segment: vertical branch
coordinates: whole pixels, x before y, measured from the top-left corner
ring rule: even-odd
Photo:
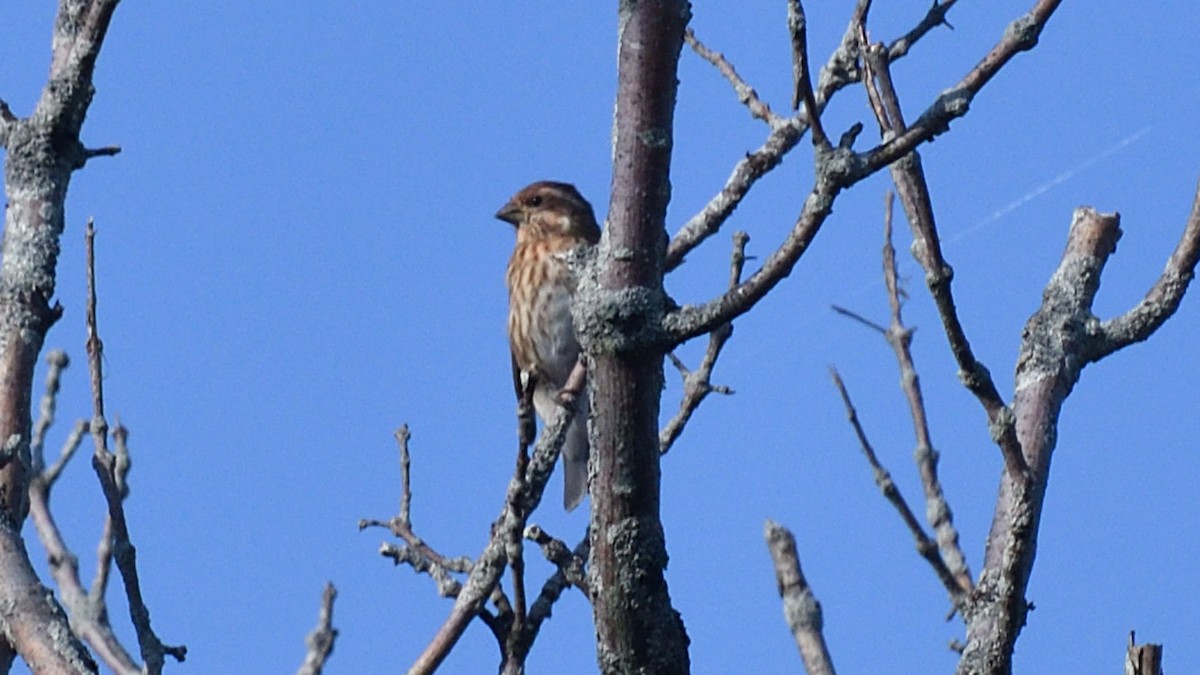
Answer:
[[[812,140],[815,146],[822,149],[830,149],[830,143],[819,118],[819,110],[812,86],[807,43],[807,24],[806,17],[802,4],[799,0],[788,0],[788,26],[791,38],[793,69],[793,88],[792,109],[798,110],[800,101],[804,103],[806,116],[811,130]]]
[[[332,583],[328,583],[323,591],[317,626],[306,636],[306,643],[307,649],[305,659],[298,671],[298,675],[320,675],[329,657],[332,653],[338,632],[332,625],[333,604],[337,594],[336,590]]]
[[[595,262],[581,281],[575,311],[580,339],[587,356],[593,406],[591,424],[592,462],[591,575],[599,666],[602,672],[683,673],[689,671],[688,640],[681,621],[672,607],[664,574],[667,556],[660,514],[660,458],[657,426],[663,378],[664,345],[657,331],[666,305],[662,285],[666,239],[664,220],[670,193],[669,175],[678,61],[691,6],[684,0],[622,1],[619,6],[618,90],[615,119],[614,172],[608,225]]]
[[[1124,675],[1162,675],[1162,654],[1163,648],[1161,644],[1150,643],[1144,644],[1136,644],[1135,633],[1131,630],[1124,667]]]
[[[1025,597],[1035,558],[1037,538],[1061,409],[1087,362],[1083,357],[1088,344],[1087,327],[1095,322],[1091,309],[1104,267],[1120,236],[1119,218],[1114,214],[1101,214],[1087,207],[1076,209],[1061,262],[1044,289],[1042,304],[1025,325],[1017,367],[1013,406],[1019,444],[1029,468],[1029,478],[1006,471],[1002,475],[982,571],[976,586],[975,601],[964,612],[967,628],[967,644],[956,672],[960,675],[1011,672],[1012,652],[1030,607]]]
[[[805,668],[809,675],[833,675],[834,671],[831,658],[823,636],[823,617],[821,607],[802,573],[794,536],[790,531],[775,522],[768,520],[765,527],[765,536],[775,570],[779,593],[783,600],[785,617],[799,649]]]
[[[926,518],[935,531],[941,558],[952,572],[958,586],[959,594],[950,591],[957,607],[963,602],[960,594],[970,592],[973,586],[972,578],[959,542],[959,534],[953,523],[952,512],[944,493],[937,470],[939,455],[932,442],[920,381],[911,352],[912,330],[903,324],[898,276],[892,239],[892,213],[893,195],[889,192],[886,199],[885,218],[884,274],[891,313],[891,320],[885,336],[895,352],[901,372],[901,383],[909,404],[917,445],[914,456],[926,498]]]
[[[130,466],[126,443],[128,432],[119,422],[113,434],[118,450],[115,454],[108,449],[108,425],[104,414],[102,361],[103,347],[97,328],[94,252],[94,223],[89,219],[85,234],[88,296],[86,305],[87,341],[93,400],[93,418],[91,429],[95,448],[92,461],[108,506],[108,517],[105,524],[105,535],[111,537],[112,554],[123,581],[132,622],[135,628],[146,672],[152,675],[161,673],[167,654],[181,662],[186,658],[186,646],[165,646],[151,628],[150,614],[143,598],[136,563],[136,549],[130,538],[123,502],[128,493],[126,479]]]
[[[0,578],[0,619],[4,638],[0,643],[0,667],[11,663],[13,650],[40,672],[89,672],[96,667],[80,643],[71,636],[64,614],[33,572],[19,531],[29,509],[28,488],[31,471],[31,400],[35,365],[48,330],[61,314],[61,308],[53,299],[60,242],[64,226],[64,204],[71,175],[92,157],[115,153],[118,149],[86,150],[80,140],[81,128],[94,91],[91,77],[117,0],[60,0],[55,22],[49,78],[30,117],[17,118],[0,100],[0,143],[5,151],[4,184],[6,203],[0,258],[0,445]]]

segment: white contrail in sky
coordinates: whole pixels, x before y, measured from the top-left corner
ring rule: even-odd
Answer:
[[[1114,144],[1076,166],[1064,171],[1001,208],[984,217],[965,229],[950,236],[942,235],[941,239],[943,246],[958,242],[1001,219],[1015,210],[1113,155],[1134,143],[1151,131],[1151,126],[1146,126],[1121,139]],[[847,297],[853,298],[878,287],[878,283],[873,282],[849,293]]]
[[[1018,198],[1012,202],[983,218],[970,227],[944,241],[948,244],[956,242],[974,233],[980,229],[1002,218],[1013,211],[1072,178],[1079,173],[1089,168],[1134,143],[1150,131],[1152,127],[1146,126],[1129,135],[1103,151],[1080,164],[1061,173]]]

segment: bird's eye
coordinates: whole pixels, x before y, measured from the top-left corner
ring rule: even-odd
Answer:
[[[533,196],[528,199],[527,204],[532,207],[537,207],[541,205],[543,200],[541,196]]]

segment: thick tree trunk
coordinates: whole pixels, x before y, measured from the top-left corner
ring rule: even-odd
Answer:
[[[593,413],[591,422],[592,466],[591,574],[599,665],[604,673],[688,673],[688,641],[681,618],[671,605],[664,573],[667,557],[664,533],[660,519],[658,413],[663,380],[664,343],[658,330],[665,305],[662,283],[666,236],[663,222],[670,196],[669,170],[678,60],[691,7],[684,0],[621,1],[619,20],[619,77],[614,144],[614,174],[608,226],[592,273],[582,282],[577,310],[581,338],[589,360]]]

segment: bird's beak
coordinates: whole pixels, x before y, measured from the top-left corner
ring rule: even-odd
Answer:
[[[519,226],[521,211],[519,206],[513,202],[509,202],[496,213],[495,217],[500,220],[507,222],[515,226]]]

